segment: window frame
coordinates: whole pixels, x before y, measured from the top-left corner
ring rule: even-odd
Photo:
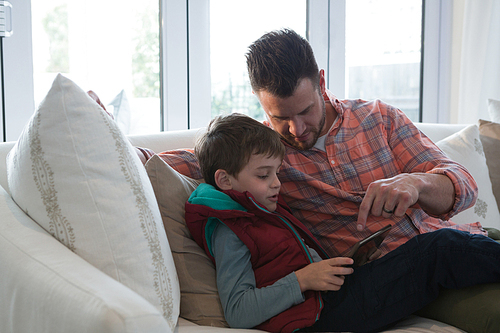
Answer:
[[[209,0],[159,0],[160,10],[160,30],[161,120],[161,130],[181,130],[206,126],[211,117],[210,60],[210,47]],[[33,64],[31,26],[31,1],[19,0],[10,0],[13,6],[13,19],[14,35],[8,38],[3,38],[4,104],[2,119],[5,130],[3,141],[16,140],[27,122],[33,113],[34,107]],[[424,25],[421,97],[422,121],[429,122],[447,123],[450,119],[451,63],[452,14],[453,8],[453,0],[424,1]],[[307,36],[313,48],[320,68],[325,69],[328,88],[341,99],[345,94],[345,0],[307,0]]]
[[[19,0],[10,0],[12,7],[12,21],[13,33],[11,37],[2,38],[2,43],[3,81],[2,81],[4,96],[3,95],[2,133],[3,141],[12,141],[17,140],[24,127],[29,120],[34,111],[34,94],[33,71],[32,41],[31,20],[31,1]]]
[[[452,20],[453,0],[423,1],[423,28],[421,68],[420,122],[445,123],[450,121],[451,66]],[[344,98],[345,94],[345,21],[346,5],[345,0],[308,0],[309,9],[308,18],[308,37],[316,56],[320,68],[324,68],[327,80],[326,85],[338,98]]]

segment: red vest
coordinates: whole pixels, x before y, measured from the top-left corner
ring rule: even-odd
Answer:
[[[194,239],[205,251],[213,261],[205,235],[205,229],[208,217],[216,217],[232,230],[249,249],[251,254],[251,261],[255,276],[257,288],[266,287],[292,272],[302,268],[312,262],[312,258],[305,244],[316,250],[322,257],[326,257],[325,252],[320,246],[306,227],[290,213],[281,198],[276,211],[271,213],[257,203],[247,191],[243,194],[235,191],[225,191],[231,198],[245,207],[248,211],[230,210],[216,210],[206,206],[186,203],[186,222]],[[323,305],[320,292],[312,291],[305,291],[305,301],[290,308],[259,325],[256,328],[272,332],[291,332],[295,330],[313,325],[319,317]]]

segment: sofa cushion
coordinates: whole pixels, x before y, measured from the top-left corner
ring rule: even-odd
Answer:
[[[7,158],[8,183],[13,198],[19,206],[41,226],[68,248],[99,269],[141,295],[162,313],[173,332],[179,315],[180,292],[175,267],[154,194],[146,172],[133,148],[107,113],[74,83],[59,74],[47,95],[31,119]]]
[[[466,167],[476,181],[478,188],[478,198],[474,206],[456,215],[452,219],[455,223],[462,224],[470,223],[479,221],[483,226],[500,229],[500,215],[496,201],[493,195],[491,182],[489,176],[488,168],[482,144],[480,139],[478,126],[471,125],[458,132],[436,143],[437,146],[445,152],[448,157]]]
[[[457,290],[442,290],[438,298],[434,301],[416,313],[417,315],[447,323],[470,333],[495,332],[500,332],[500,283],[493,283],[474,286]]]
[[[484,151],[489,172],[490,179],[492,183],[493,193],[496,199],[498,207],[500,207],[500,133],[500,123],[491,122],[483,120],[479,120],[479,126],[480,138],[483,145]],[[500,115],[500,109],[499,111],[499,117]]]
[[[159,156],[155,155],[146,163],[146,169],[149,176],[158,201],[163,221],[169,240],[180,282],[181,294],[181,311],[180,316],[200,325],[208,326],[227,327],[217,289],[215,267],[203,250],[193,239],[185,223],[185,204],[194,189],[198,186],[199,182],[180,174],[162,160]]]

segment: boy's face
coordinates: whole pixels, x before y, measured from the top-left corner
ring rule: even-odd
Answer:
[[[259,203],[265,206],[270,211],[276,210],[279,192],[281,185],[277,175],[282,162],[280,158],[266,156],[261,154],[258,155],[252,154],[247,164],[236,177],[228,176],[231,182],[232,189],[241,192],[249,191]]]

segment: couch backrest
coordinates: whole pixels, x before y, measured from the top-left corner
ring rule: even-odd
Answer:
[[[454,133],[455,133],[468,126],[470,124],[446,124],[424,123],[415,123],[416,127],[432,140],[435,143],[449,136]]]
[[[195,141],[202,129],[191,129],[189,130],[171,131],[145,135],[134,135],[128,137],[132,145],[151,149],[156,152],[158,152],[175,149],[190,148],[194,147]],[[454,133],[467,126],[466,124],[443,124],[421,123],[415,123],[417,127],[435,142],[436,142]],[[6,169],[6,156],[16,142],[7,142],[5,143],[0,143],[0,185],[8,192]]]
[[[133,146],[149,148],[156,152],[159,152],[168,150],[188,148],[193,148],[198,134],[202,132],[202,129],[192,129],[188,130],[170,131],[146,135],[132,135],[128,137]]]

